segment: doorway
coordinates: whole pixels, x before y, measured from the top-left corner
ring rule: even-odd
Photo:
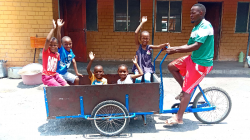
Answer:
[[[222,2],[198,2],[202,4],[206,7],[206,12],[205,19],[209,21],[212,25],[214,30],[214,56],[213,60],[218,60],[218,53],[220,40],[221,28],[221,23],[222,7]]]
[[[65,22],[64,26],[63,27],[62,36],[69,36],[72,40],[72,48],[73,52],[75,55],[75,60],[79,62],[87,62],[86,40],[86,0],[61,0],[59,1],[60,9],[60,18],[64,20]]]

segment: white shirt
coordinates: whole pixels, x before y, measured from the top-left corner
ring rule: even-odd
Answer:
[[[130,75],[127,75],[126,79],[123,81],[120,80],[120,78],[117,82],[117,84],[133,84],[133,81]]]

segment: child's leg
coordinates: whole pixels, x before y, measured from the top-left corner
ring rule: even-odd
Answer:
[[[75,85],[78,83],[79,86],[79,78],[75,75],[71,73],[67,72],[63,75],[62,76],[64,80],[65,78],[65,80],[70,82]]]
[[[140,77],[139,77],[135,79],[135,83],[141,83],[142,77],[141,75]],[[140,73],[136,71],[135,74],[139,74]]]
[[[68,85],[68,84],[57,72],[56,75],[54,77],[57,82],[62,86]]]
[[[151,83],[151,73],[147,72],[149,73],[145,73],[144,75],[144,79],[145,83]]]
[[[60,84],[55,80],[54,76],[46,75],[42,75],[42,80],[44,84],[44,85],[51,86],[61,86],[61,84]]]

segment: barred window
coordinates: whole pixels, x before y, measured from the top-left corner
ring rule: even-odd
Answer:
[[[182,1],[174,0],[175,1],[157,0],[157,7],[156,24],[156,31],[163,32],[181,32],[181,21],[182,5]]]
[[[237,33],[244,32],[248,32],[249,30],[249,5],[250,3],[248,2],[238,2],[237,11],[236,24],[235,28],[235,32],[239,32]]]
[[[115,0],[114,8],[115,10],[114,18],[115,28],[114,26],[115,31],[135,31],[140,22],[140,0]]]
[[[86,0],[86,22],[87,30],[92,31],[97,31],[97,0]]]

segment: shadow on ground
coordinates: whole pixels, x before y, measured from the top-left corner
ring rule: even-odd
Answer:
[[[19,82],[17,86],[17,88],[26,89],[30,89],[36,87],[38,87],[43,84],[33,85],[26,85],[22,82]]]
[[[186,119],[184,119],[185,124],[183,125],[165,126],[161,126],[164,125],[165,120],[171,117],[171,116],[152,115],[148,115],[147,118],[147,125],[143,124],[142,118],[140,115],[137,120],[131,119],[130,118],[130,122],[127,128],[118,136],[110,137],[113,138],[126,138],[133,137],[134,132],[135,133],[159,133],[160,131],[164,131],[167,133],[168,131],[175,132],[180,132],[193,131],[199,128],[199,122],[194,122],[190,120]],[[83,135],[84,138],[91,139],[102,139],[107,137],[99,134],[91,124],[91,121],[86,120],[82,118],[75,118],[73,119],[62,119],[58,120],[54,119],[55,120],[49,120],[48,123],[44,124],[38,128],[38,132],[39,131],[41,136],[45,136],[64,135]],[[162,120],[164,120],[160,122],[156,122],[155,119]],[[208,126],[210,125],[205,125]]]

